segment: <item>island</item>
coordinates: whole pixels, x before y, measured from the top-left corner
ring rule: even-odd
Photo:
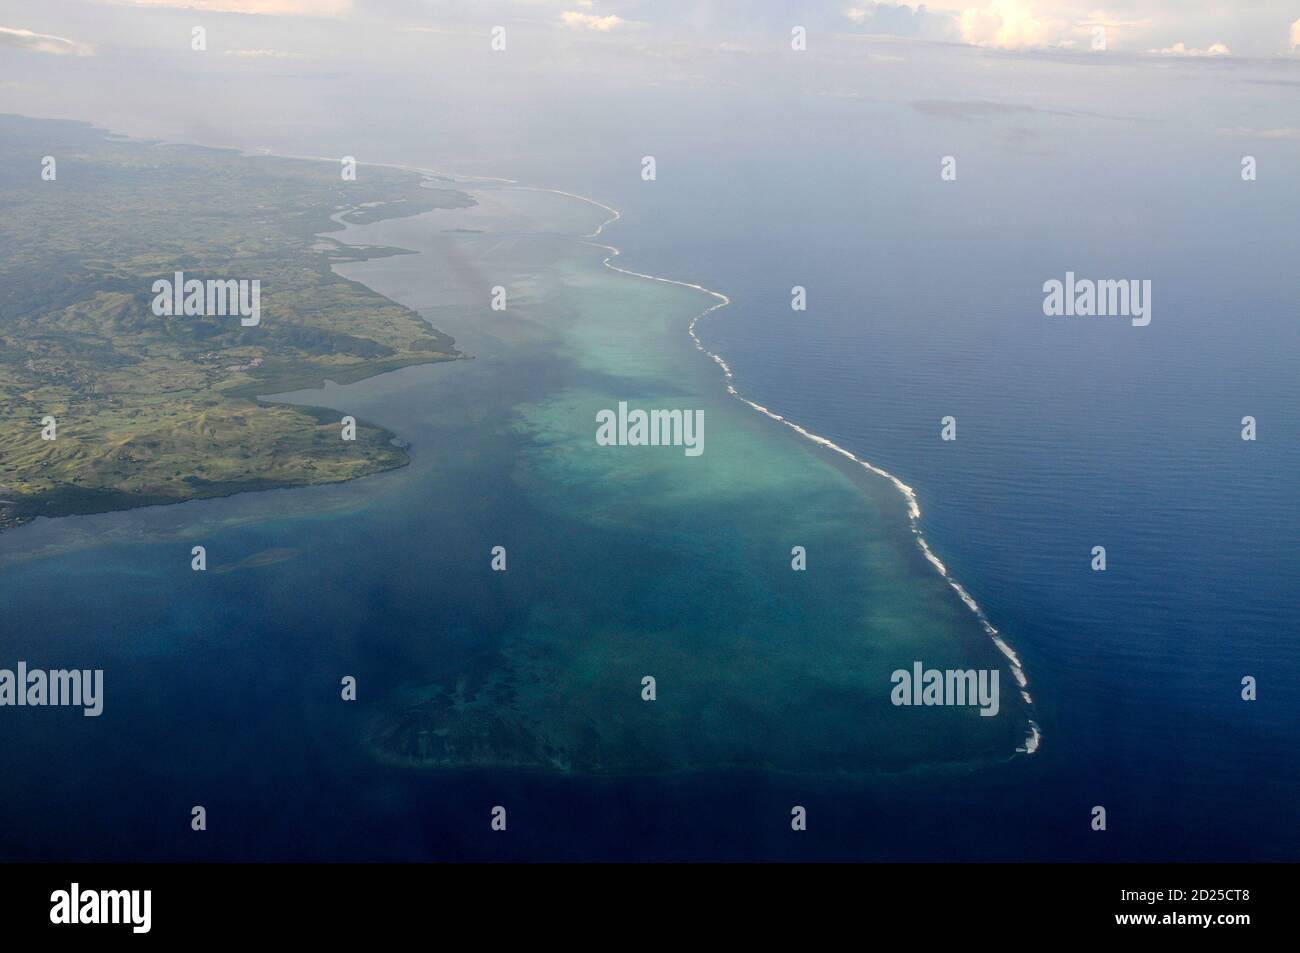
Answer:
[[[328,236],[348,225],[475,204],[473,198],[430,175],[364,163],[345,179],[343,162],[248,155],[228,150],[125,139],[85,123],[0,116],[0,403],[0,531],[33,519],[185,501],[254,490],[342,481],[406,465],[406,445],[382,427],[357,420],[354,440],[342,440],[339,412],[261,400],[262,395],[356,381],[402,367],[462,358],[450,337],[433,328],[418,313],[332,271],[333,263],[405,253],[402,249],[346,246]],[[261,316],[253,327],[231,315],[154,313],[152,286],[178,273],[201,280],[259,282]]]

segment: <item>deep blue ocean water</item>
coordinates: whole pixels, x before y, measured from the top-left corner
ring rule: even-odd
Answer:
[[[1099,116],[1019,116],[1009,131],[969,122],[921,123],[906,105],[751,99],[725,91],[690,115],[634,109],[607,152],[539,164],[535,178],[616,204],[625,217],[609,234],[626,266],[719,288],[734,302],[703,325],[702,339],[727,357],[743,393],[899,476],[918,491],[927,538],[1025,660],[1046,735],[1039,755],[1000,778],[972,780],[969,790],[908,791],[916,800],[869,802],[889,818],[857,847],[890,856],[961,856],[1150,859],[1294,859],[1300,851],[1300,591],[1294,579],[1300,560],[1300,276],[1293,263],[1299,153],[1293,141],[1230,138],[1217,132],[1251,110],[1244,93],[1225,86],[1229,107],[1206,92],[1156,119],[1148,91],[1129,88]],[[1047,318],[1041,284],[1068,272],[1096,278],[1150,278],[1154,319],[1141,329],[1120,318]],[[638,151],[657,151],[658,179],[648,184],[635,178]],[[1272,172],[1248,184],[1240,178],[1240,158],[1249,152]],[[1079,821],[1096,804],[1107,806],[1110,830],[1095,834]],[[939,156],[957,155],[958,181],[940,182]],[[939,440],[940,418],[958,417],[958,441]],[[807,288],[808,312],[789,309],[793,285]],[[1241,678],[1258,679],[1259,701],[1241,700]],[[1095,545],[1107,547],[1107,572],[1088,568]],[[1239,436],[1246,414],[1259,421],[1259,440]]]
[[[341,667],[373,680],[396,679],[422,637],[462,638],[526,608],[484,593],[474,618],[441,618],[439,593],[476,585],[438,536],[474,490],[469,478],[439,511],[410,512],[384,475],[351,487],[282,491],[200,505],[263,516],[220,531],[226,549],[244,554],[282,546],[349,554],[325,579],[310,557],[280,564],[271,585],[240,571],[195,584],[184,563],[189,539],[132,543],[133,520],[162,535],[174,519],[162,509],[89,519],[128,527],[120,542],[5,567],[6,655],[38,648],[49,667],[100,657],[119,664],[115,693],[136,728],[116,744],[29,712],[15,712],[0,758],[5,858],[608,858],[1294,860],[1299,856],[1300,590],[1300,399],[1295,366],[1300,289],[1293,242],[1300,192],[1277,177],[1241,184],[1235,144],[1183,127],[1133,125],[1101,137],[1056,118],[1025,121],[1036,148],[1011,150],[976,129],[945,127],[943,139],[885,109],[857,127],[819,123],[819,136],[729,136],[700,124],[662,150],[658,182],[637,181],[638,141],[577,165],[563,157],[496,171],[594,196],[625,213],[605,237],[622,248],[624,266],[722,289],[734,303],[702,326],[704,341],[727,357],[743,393],[897,474],[917,490],[929,542],[1019,652],[1031,679],[1045,738],[1037,755],[963,777],[818,782],[748,771],[611,781],[473,771],[441,775],[380,766],[339,745],[352,734],[331,694]],[[1120,319],[1043,317],[1041,283],[1071,270],[1082,276],[1152,279],[1152,324],[1137,329]],[[431,397],[464,383],[466,365],[409,369],[352,391],[358,413],[379,412],[401,380],[427,383]],[[197,802],[240,819],[238,837],[178,838]],[[510,838],[495,838],[481,820],[485,803],[512,803]],[[789,804],[807,804],[812,821],[805,837],[789,837]],[[958,182],[939,184],[937,155],[958,154]],[[393,143],[388,159],[435,163],[412,144]],[[808,288],[808,312],[788,309],[793,284]],[[939,419],[957,417],[958,441],[939,441]],[[1093,545],[1107,547],[1108,571],[1088,570]],[[1259,440],[1240,440],[1241,416],[1258,418]],[[1242,676],[1258,678],[1259,701],[1240,700]],[[1107,807],[1108,831],[1089,830],[1092,806]],[[1295,159],[1294,145],[1268,145],[1274,163]],[[319,710],[303,702],[319,678]]]
[[[1300,501],[1300,388],[1295,369],[1300,290],[1290,233],[1300,207],[1300,192],[1282,176],[1245,185],[1224,142],[1163,129],[1135,131],[1136,145],[1101,145],[1063,129],[1050,156],[1016,153],[977,140],[962,144],[957,182],[939,183],[938,162],[915,163],[888,149],[854,154],[860,130],[845,131],[840,150],[823,139],[695,159],[663,197],[632,189],[624,249],[630,262],[725,290],[735,303],[704,327],[704,341],[728,357],[740,391],[896,474],[917,490],[930,543],[1025,659],[1042,717],[1044,744],[1033,765],[989,787],[934,795],[951,811],[982,818],[973,850],[987,856],[1294,859],[1300,844],[1300,767],[1296,759],[1300,710]],[[1142,329],[1116,318],[1046,318],[1041,283],[1069,270],[1081,276],[1151,278],[1154,320]],[[642,213],[658,222],[691,222],[657,244],[632,225]],[[1078,821],[1095,803],[1108,807],[1109,831],[1075,836]],[[941,821],[914,845],[921,855],[962,837]],[[1245,414],[1270,431],[1251,444],[1239,436]],[[1091,572],[1088,555],[1095,544],[1107,549],[1108,571]],[[790,310],[790,288],[808,288],[808,312]],[[943,416],[958,418],[958,441],[938,439]],[[1241,700],[1241,678],[1258,678],[1259,701]],[[1295,147],[1282,146],[1275,158],[1291,170]],[[761,209],[763,228],[734,212]]]

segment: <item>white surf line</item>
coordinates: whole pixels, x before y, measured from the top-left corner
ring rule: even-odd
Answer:
[[[621,214],[617,209],[587,197],[557,189],[518,186],[518,190],[543,192],[560,195],[588,203],[611,213],[611,217],[602,222],[592,233],[579,237],[585,239],[592,239],[600,236],[604,229],[621,218]],[[619,254],[618,249],[612,249],[615,255]],[[670,279],[655,279],[666,281]],[[599,246],[608,248],[612,246]],[[653,276],[640,276],[649,278]],[[604,263],[608,264],[608,260]]]
[[[371,165],[383,168],[389,168],[420,173],[424,175],[450,179],[457,181],[490,182],[497,182],[514,186],[518,185],[517,180],[500,177],[488,176],[476,176],[402,164],[390,163],[366,162],[357,165]]]
[[[1028,682],[1019,657],[988,619],[982,609],[966,590],[948,571],[929,546],[920,527],[921,512],[915,491],[893,474],[866,461],[830,440],[745,397],[735,388],[733,372],[722,356],[707,349],[695,331],[699,322],[712,313],[731,304],[731,299],[724,294],[698,284],[637,272],[614,265],[611,260],[622,253],[617,247],[592,241],[585,242],[608,252],[602,263],[607,268],[626,275],[688,288],[716,298],[717,302],[694,317],[688,324],[688,331],[697,349],[713,360],[723,371],[727,393],[768,417],[789,427],[813,442],[836,452],[891,482],[907,501],[910,527],[922,553],[974,614],[990,638],[1007,659],[1024,701],[1031,709],[1034,704],[1028,690]],[[587,240],[599,237],[606,227],[622,218],[620,210],[588,197],[558,189],[521,186],[514,180],[495,177],[460,176],[436,170],[396,164],[369,163],[423,174],[470,180],[499,182],[514,186],[519,190],[551,193],[582,201],[609,212],[610,216],[588,235],[578,237]],[[1029,732],[1018,752],[1032,755],[1039,747],[1043,733],[1031,716],[1028,720]],[[301,156],[294,157],[338,162],[337,158]]]
[[[367,161],[357,161],[357,166],[371,166],[413,172],[428,176],[458,180],[482,182],[497,182],[509,185],[518,185],[517,180],[500,177],[486,176],[476,176],[404,164]],[[263,148],[258,148],[253,150],[243,150],[242,154],[251,157],[264,157],[323,162],[340,163],[342,156],[324,156],[304,154],[279,153]]]
[[[697,284],[633,271],[613,264],[612,259],[622,254],[617,247],[589,241],[588,243],[609,252],[601,264],[614,271],[634,277],[690,288],[716,298],[717,302],[694,317],[688,324],[688,331],[697,349],[713,360],[723,372],[727,393],[764,415],[791,428],[802,436],[851,460],[872,473],[889,480],[907,501],[910,527],[924,556],[974,614],[987,634],[1008,661],[1010,670],[1018,685],[1024,702],[1032,708],[1034,704],[1028,690],[1028,681],[1019,657],[988,619],[979,605],[962,585],[951,575],[925,539],[920,525],[921,511],[915,490],[893,474],[859,457],[850,451],[744,396],[735,387],[732,369],[723,357],[704,346],[696,330],[699,322],[714,312],[731,304],[731,299],[722,293]],[[574,197],[609,211],[613,215],[585,239],[597,237],[609,225],[622,218],[618,210],[589,198],[555,189],[530,189]],[[1032,754],[1038,750],[1043,733],[1031,716],[1028,720],[1029,733],[1018,753]]]

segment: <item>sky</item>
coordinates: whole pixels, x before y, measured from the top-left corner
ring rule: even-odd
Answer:
[[[1258,57],[1293,55],[1300,44],[1300,4],[1292,0],[1238,0],[1234,2],[1171,0],[1086,0],[933,0],[927,3],[897,3],[872,0],[829,0],[803,3],[775,0],[400,0],[43,0],[6,4],[8,22],[0,22],[0,45],[55,55],[92,55],[100,43],[145,42],[171,10],[189,17],[216,16],[215,24],[232,17],[275,17],[291,23],[309,19],[337,21],[365,29],[376,27],[475,32],[487,25],[530,25],[595,35],[634,35],[643,42],[657,42],[667,34],[675,46],[726,34],[743,37],[798,25],[815,32],[897,36],[1004,49],[1091,49],[1103,30],[1106,49],[1155,55],[1228,55]],[[251,48],[268,56],[294,53],[293,49]],[[293,31],[276,31],[286,41]]]
[[[957,0],[915,4],[844,0],[802,3],[781,0],[54,0],[7,0],[0,10],[0,112],[85,120],[123,134],[301,155],[356,155],[361,161],[448,162],[458,172],[508,175],[547,155],[560,167],[599,150],[637,159],[668,135],[705,141],[730,127],[733,138],[762,123],[795,130],[827,103],[894,103],[913,123],[955,130],[977,126],[993,129],[1010,148],[1049,149],[1029,131],[1034,117],[1112,117],[1107,135],[1122,137],[1137,123],[1189,123],[1197,134],[1279,143],[1300,139],[1300,0],[1254,0],[1232,3],[1161,0],[1112,0],[1104,5],[1057,0]],[[844,110],[824,113],[824,124],[875,121]],[[795,28],[803,30],[806,49],[793,50]],[[495,28],[503,30],[504,49],[492,49]],[[203,49],[194,49],[195,29],[203,28]]]

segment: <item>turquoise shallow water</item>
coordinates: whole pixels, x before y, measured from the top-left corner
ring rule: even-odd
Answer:
[[[508,504],[475,487],[483,505],[533,508],[544,529],[546,561],[509,542],[527,528],[524,518],[464,545],[481,553],[500,543],[513,555],[500,581],[527,611],[489,636],[495,655],[468,672],[448,671],[421,691],[433,697],[379,722],[380,749],[393,758],[436,764],[478,763],[618,774],[733,765],[848,773],[1009,757],[1026,736],[1026,718],[1004,666],[1006,708],[998,718],[982,718],[972,709],[902,709],[889,704],[890,673],[919,659],[939,668],[1000,667],[1002,660],[968,612],[921,557],[908,528],[904,500],[886,482],[865,475],[725,395],[720,371],[694,348],[684,326],[713,301],[698,291],[624,275],[601,266],[602,249],[560,235],[588,234],[606,215],[565,196],[512,190],[488,194],[478,209],[381,224],[356,233],[355,240],[421,249],[421,259],[388,258],[341,270],[422,311],[477,357],[471,371],[487,388],[471,394],[442,392],[445,414],[459,407],[502,441],[496,454],[444,452],[429,462],[431,480],[460,469],[465,487],[483,470],[500,472]],[[703,410],[706,451],[693,458],[678,448],[600,447],[594,441],[595,414],[624,400],[633,407]],[[481,307],[493,285],[506,287],[510,304],[503,313]],[[651,705],[635,691],[644,675],[654,675],[662,695]],[[450,449],[482,446],[475,435],[462,432],[443,441]],[[811,571],[791,571],[791,547],[809,551]],[[481,228],[486,234],[432,232],[436,228]]]
[[[17,709],[1,782],[7,804],[28,805],[31,820],[8,841],[11,856],[59,849],[71,856],[477,856],[465,821],[432,842],[405,836],[427,811],[446,820],[481,809],[480,788],[532,787],[519,812],[544,817],[549,804],[588,799],[587,815],[604,815],[626,800],[602,801],[600,776],[628,785],[714,785],[731,770],[755,771],[743,789],[761,793],[772,776],[864,778],[1007,762],[1025,737],[1026,717],[998,651],[916,548],[898,492],[725,395],[720,371],[690,342],[685,323],[709,302],[699,291],[624,276],[602,266],[602,249],[574,239],[600,224],[598,210],[562,196],[516,191],[486,195],[481,208],[351,229],[349,240],[400,245],[422,252],[341,267],[452,332],[473,360],[403,370],[358,384],[284,396],[380,422],[413,444],[410,467],[353,483],[37,523],[4,537],[7,654],[47,664],[105,668],[105,715],[92,720]],[[919,660],[932,667],[1001,667],[1001,714],[982,719],[975,708],[900,708],[889,704],[890,672]],[[704,411],[705,452],[690,458],[678,447],[597,447],[594,414],[619,402]],[[204,841],[174,838],[173,828],[195,802],[205,804],[221,833]],[[582,855],[582,836],[548,846],[525,837],[513,851]],[[195,542],[207,546],[212,572],[191,573],[188,552]],[[488,289],[500,283],[510,294],[506,312],[486,309]],[[343,674],[358,678],[359,702],[342,703],[337,688]],[[321,818],[346,815],[357,831],[343,838]],[[506,546],[508,571],[490,571],[490,549]],[[793,545],[807,548],[808,571],[790,570]],[[657,700],[641,700],[642,676],[657,678]]]
[[[1079,721],[1033,682],[1046,737],[1038,755],[1013,757],[1027,725],[1000,653],[916,547],[898,491],[726,396],[719,370],[693,346],[684,325],[710,299],[687,289],[628,278],[601,267],[602,250],[578,241],[605,217],[589,206],[550,194],[483,190],[480,208],[352,229],[349,239],[422,251],[340,269],[422,312],[474,360],[401,371],[358,384],[287,396],[380,422],[413,444],[411,467],[353,483],[38,523],[1,538],[6,653],[51,665],[102,665],[108,686],[105,715],[96,721],[22,710],[0,758],[0,791],[13,817],[7,856],[254,858],[991,858],[1132,857],[1175,842],[1186,821],[1221,809],[1225,779],[1167,807],[1156,824],[1101,842],[1082,823],[1099,787],[1054,740],[1053,726]],[[918,659],[931,666],[1000,666],[1003,712],[982,720],[974,710],[889,706],[889,673]],[[705,410],[706,453],[693,459],[674,448],[596,447],[594,412],[622,400]],[[1223,821],[1283,851],[1271,814]],[[1188,855],[1240,856],[1238,834],[1229,841],[1188,840]],[[486,812],[495,803],[510,807],[510,838],[492,838]],[[1142,797],[1103,777],[1112,804],[1141,811]],[[189,807],[208,806],[211,837],[188,837]],[[190,573],[188,548],[198,541],[221,572]],[[790,838],[791,805],[810,809],[808,837]],[[360,701],[339,701],[340,675],[358,677]],[[485,307],[490,287],[509,289],[506,313]],[[808,547],[809,572],[791,572],[789,548]],[[509,571],[490,572],[493,545],[508,548]],[[640,700],[642,675],[658,678],[658,700]],[[240,564],[273,549],[264,566]]]

